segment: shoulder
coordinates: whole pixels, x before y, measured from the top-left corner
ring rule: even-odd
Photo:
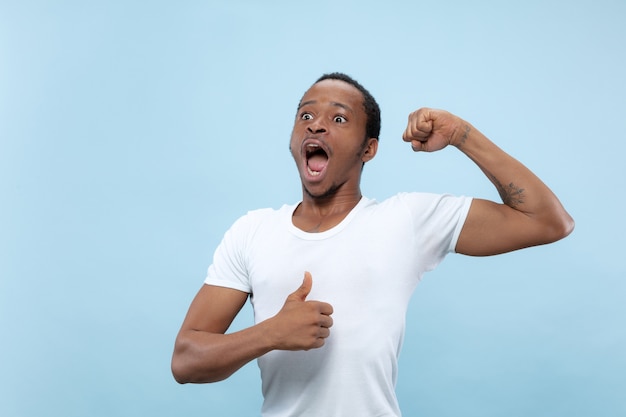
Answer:
[[[457,196],[450,194],[442,194],[423,192],[401,192],[390,197],[382,201],[379,205],[391,207],[400,206],[418,207],[420,208],[436,206],[443,204],[458,204],[462,205],[469,198],[464,196]]]
[[[286,216],[290,216],[293,212],[296,206],[295,204],[286,204],[277,209],[275,208],[261,208],[248,211],[247,213],[239,218],[238,221],[251,222],[256,222],[270,220],[276,218],[282,218]]]
[[[264,226],[274,227],[278,223],[289,217],[295,208],[295,205],[288,205],[286,204],[278,209],[272,208],[263,208],[251,210],[237,219],[230,228],[231,232],[248,234],[258,229],[259,227]]]
[[[416,218],[427,219],[453,216],[460,214],[462,218],[469,209],[472,199],[471,197],[448,194],[442,194],[422,192],[402,192],[392,196],[374,205],[381,210],[389,213],[390,215],[394,213],[399,215],[403,213],[407,214],[414,219]]]

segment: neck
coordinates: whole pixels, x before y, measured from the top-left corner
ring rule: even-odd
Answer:
[[[331,215],[348,211],[348,212],[358,204],[362,196],[360,189],[356,189],[349,192],[342,190],[332,194],[321,196],[313,196],[304,190],[302,202],[300,208],[305,212],[322,216]]]
[[[293,214],[293,220],[294,225],[304,231],[313,233],[326,231],[339,224],[358,203],[361,199],[361,194],[359,189],[358,192],[347,194],[344,193],[322,198],[316,198],[305,193],[301,204],[296,209]]]

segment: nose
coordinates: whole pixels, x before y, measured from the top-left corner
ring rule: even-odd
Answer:
[[[321,123],[320,118],[318,118],[311,121],[311,123],[307,126],[307,130],[312,133],[325,133],[326,129],[322,122]]]

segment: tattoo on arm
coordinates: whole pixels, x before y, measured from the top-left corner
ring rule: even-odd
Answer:
[[[466,141],[467,141],[470,131],[471,130],[469,125],[465,125],[463,128],[463,133],[460,139],[460,141],[458,145],[458,148],[462,148]]]
[[[496,177],[490,175],[492,183],[494,184],[504,204],[505,204],[513,208],[515,208],[519,205],[524,203],[524,189],[517,186],[512,182],[507,185],[500,183]]]
[[[504,204],[508,205],[512,208],[515,208],[524,203],[525,196],[524,192],[525,190],[511,182],[507,185],[503,185],[494,175],[487,173],[487,176],[496,188]],[[471,128],[469,124],[466,124],[462,127],[463,131],[459,141],[458,148],[462,148],[467,141],[471,132]]]

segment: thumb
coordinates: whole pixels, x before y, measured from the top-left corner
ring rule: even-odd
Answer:
[[[304,275],[303,281],[301,285],[297,290],[290,294],[288,298],[292,299],[294,298],[300,301],[305,301],[312,288],[312,277],[310,272],[306,271]]]
[[[413,139],[415,140],[411,140],[411,146],[413,151],[417,152],[422,151],[425,147],[426,146],[424,142],[417,140]]]

